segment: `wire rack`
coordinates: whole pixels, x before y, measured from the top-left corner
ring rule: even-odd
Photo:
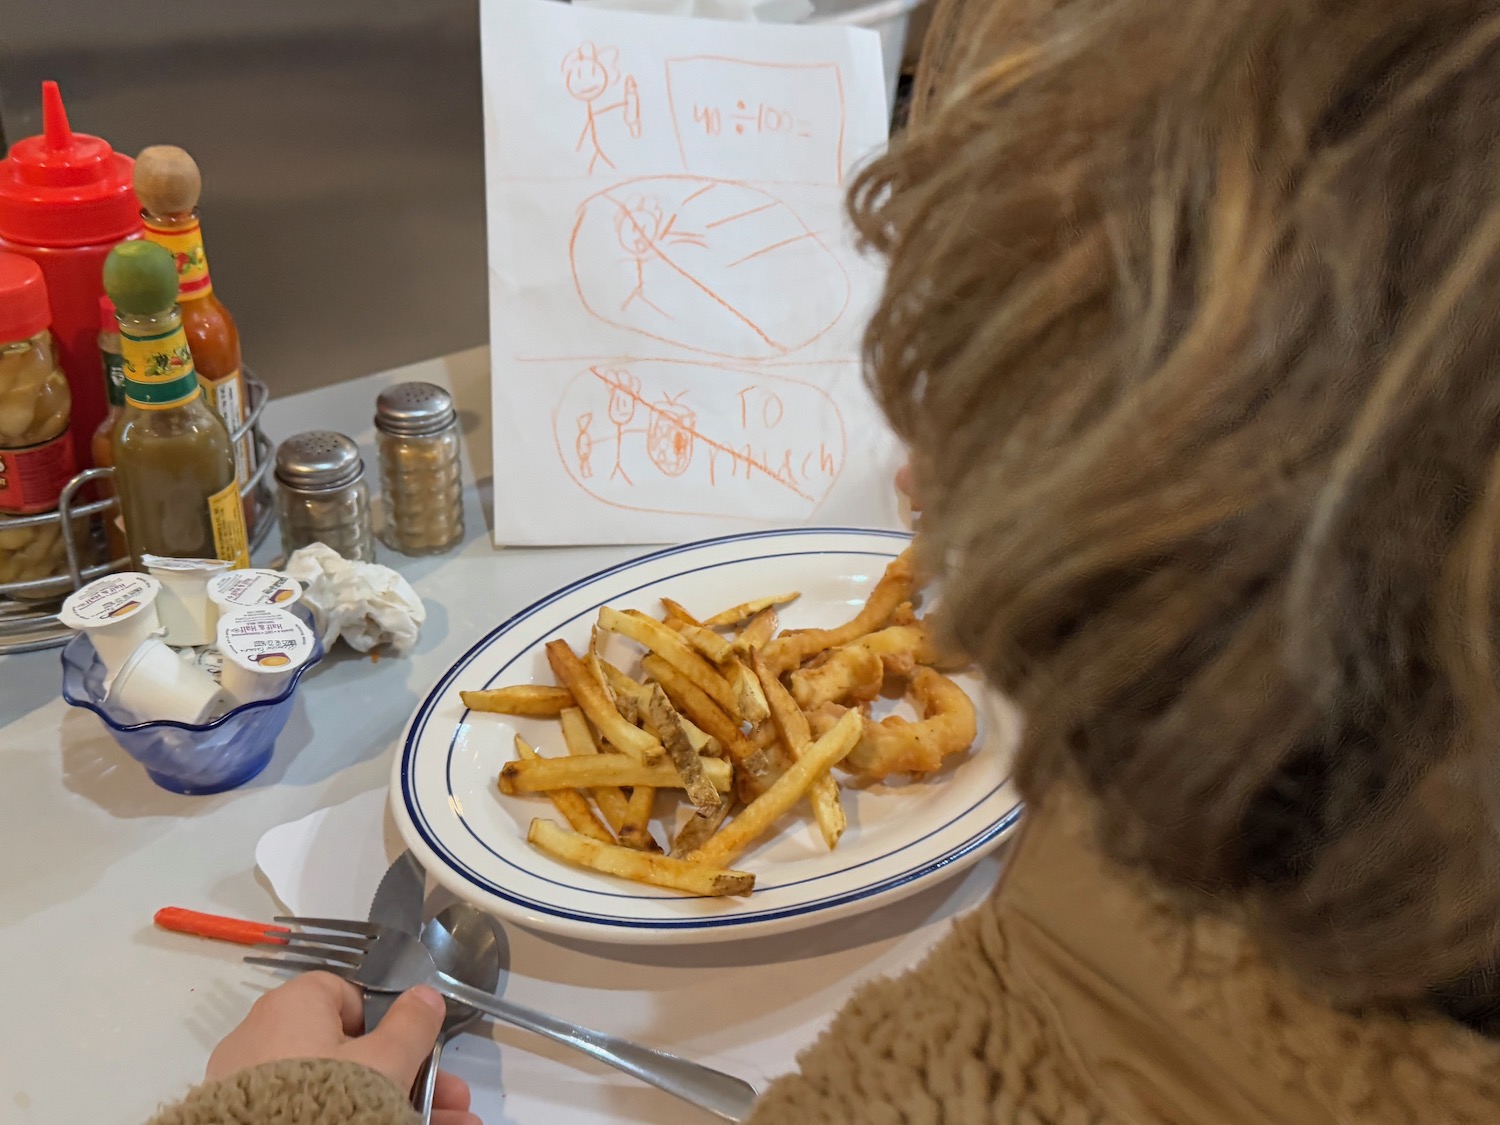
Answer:
[[[104,521],[118,506],[117,497],[79,502],[89,483],[113,477],[113,468],[87,470],[73,477],[62,491],[56,511],[24,517],[0,516],[0,533],[58,523],[67,561],[66,574],[0,585],[0,656],[61,646],[72,634],[57,618],[58,605],[67,595],[103,575],[130,568],[130,558],[122,557],[95,564],[85,561],[105,555]],[[250,409],[245,423],[231,435],[235,443],[248,436],[254,443],[257,469],[240,488],[241,496],[255,495],[254,521],[248,530],[252,550],[264,541],[275,521],[267,478],[273,450],[259,423],[269,395],[264,385],[247,372],[245,377]]]

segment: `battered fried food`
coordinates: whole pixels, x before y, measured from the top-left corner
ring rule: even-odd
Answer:
[[[877,723],[866,718],[861,740],[844,761],[845,768],[875,780],[895,774],[923,774],[939,769],[945,758],[969,750],[977,736],[977,719],[973,703],[958,685],[948,677],[930,668],[918,667],[911,677],[909,695],[922,718],[915,722],[893,715]]]
[[[825,650],[850,644],[862,637],[885,627],[902,604],[911,601],[914,584],[913,550],[909,548],[889,564],[861,611],[848,622],[833,629],[792,631],[785,632],[765,646],[764,655],[768,668],[777,675],[799,668],[806,660]]]

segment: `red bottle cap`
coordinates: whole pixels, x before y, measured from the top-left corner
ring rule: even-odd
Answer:
[[[100,138],[71,131],[57,83],[48,81],[42,84],[43,134],[16,141],[0,165],[0,237],[18,244],[42,247],[68,247],[115,242],[130,236],[140,227],[139,206],[133,190],[133,161]]]
[[[33,261],[18,254],[0,252],[0,342],[8,343],[28,339],[47,329],[52,319],[44,280],[40,267]]]
[[[119,328],[116,307],[108,295],[102,295],[99,299],[100,323],[100,331],[107,334],[117,332]]]

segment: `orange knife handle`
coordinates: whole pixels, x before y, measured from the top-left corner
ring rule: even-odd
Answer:
[[[193,911],[177,907],[165,907],[156,913],[154,920],[158,927],[171,931],[247,945],[280,944],[283,940],[275,935],[289,932],[288,928]]]

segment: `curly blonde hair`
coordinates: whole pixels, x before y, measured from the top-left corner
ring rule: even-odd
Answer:
[[[955,637],[1028,713],[1019,771],[1030,800],[1067,777],[1096,794],[1105,848],[1203,907],[1236,910],[1271,952],[1343,1003],[1418,997],[1489,980],[1500,941],[1500,685],[1494,646],[1500,476],[1500,3],[1460,0],[991,0],[938,13],[936,72],[921,79],[912,128],[858,179],[850,206],[861,235],[889,258],[889,281],[865,343],[872,385],[911,448],[930,558],[946,563],[946,618]]]

